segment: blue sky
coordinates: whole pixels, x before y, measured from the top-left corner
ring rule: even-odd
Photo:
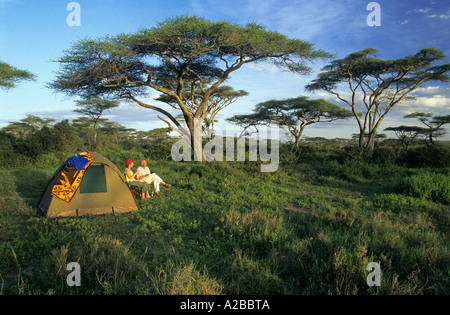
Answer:
[[[0,60],[21,69],[26,69],[37,75],[37,82],[22,82],[14,89],[8,91],[0,90],[0,128],[12,121],[17,121],[29,114],[61,120],[75,118],[74,100],[46,88],[46,84],[54,79],[60,65],[54,61],[63,55],[63,51],[70,48],[73,43],[81,39],[134,32],[143,27],[152,27],[168,18],[186,14],[193,14],[213,20],[226,20],[244,25],[249,22],[255,22],[293,38],[297,38],[314,43],[316,48],[335,54],[338,59],[350,53],[369,47],[379,49],[381,58],[398,58],[413,54],[422,48],[433,47],[440,49],[450,56],[450,0],[436,0],[409,1],[393,0],[377,1],[381,9],[381,26],[367,26],[366,18],[371,12],[366,9],[370,1],[362,0],[314,0],[150,0],[82,0],[76,1],[81,7],[81,26],[68,26],[66,20],[71,11],[66,10],[70,0],[0,0]],[[237,89],[243,89],[249,92],[249,96],[242,98],[224,110],[218,118],[222,128],[226,127],[224,119],[236,113],[249,113],[255,104],[274,98],[279,99],[304,95],[314,98],[324,98],[335,103],[340,104],[333,96],[323,93],[307,94],[303,87],[314,79],[325,62],[309,63],[313,70],[311,75],[303,77],[279,71],[271,65],[262,64],[250,65],[233,74],[227,83]],[[380,129],[401,124],[414,125],[415,120],[402,120],[403,115],[416,111],[430,112],[440,115],[450,113],[450,84],[433,83],[416,90],[417,100],[408,102],[394,108],[384,121]],[[124,104],[105,116],[128,127],[144,130],[167,126],[156,118],[156,113],[132,104]],[[340,137],[349,137],[358,130],[355,120],[351,119],[331,124],[317,124],[306,129],[305,136]],[[450,140],[450,129],[445,138]]]

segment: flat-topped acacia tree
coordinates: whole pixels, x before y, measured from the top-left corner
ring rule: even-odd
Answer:
[[[257,104],[252,114],[242,115],[235,115],[227,120],[246,129],[260,125],[270,126],[271,124],[275,124],[282,128],[286,128],[295,141],[295,146],[299,148],[301,138],[306,127],[313,124],[327,122],[329,123],[341,119],[346,119],[352,116],[352,112],[339,106],[321,99],[312,100],[305,96],[298,97],[280,100],[271,100]]]
[[[332,61],[329,65],[325,66],[315,80],[306,86],[307,91],[325,91],[335,96],[350,107],[359,126],[359,147],[373,153],[378,129],[386,116],[395,105],[412,98],[410,94],[424,84],[428,82],[437,81],[445,82],[450,80],[450,64],[436,65],[438,61],[445,60],[446,56],[443,51],[433,48],[425,48],[413,55],[391,60],[384,60],[376,58],[378,51],[372,47],[361,51],[355,52],[342,59]],[[362,113],[357,109],[358,101],[362,103]],[[368,140],[364,145],[364,138],[368,128]],[[346,93],[339,90],[342,86],[346,87]]]
[[[145,28],[133,34],[124,34],[96,39],[79,40],[59,59],[60,69],[56,78],[48,87],[71,96],[93,97],[111,97],[130,100],[141,106],[158,112],[168,117],[170,121],[190,139],[196,160],[204,160],[201,143],[195,133],[208,115],[208,104],[218,88],[229,78],[231,73],[240,69],[246,64],[257,62],[270,62],[285,70],[305,75],[310,70],[304,63],[318,58],[331,57],[328,53],[315,49],[313,44],[299,39],[291,39],[277,32],[266,30],[263,26],[253,23],[242,26],[225,21],[215,22],[195,16],[182,16],[168,19],[152,28]],[[182,113],[188,129],[183,128],[177,120],[165,109],[145,102],[145,97],[151,90],[159,92],[170,99]],[[198,106],[190,106],[194,96]]]

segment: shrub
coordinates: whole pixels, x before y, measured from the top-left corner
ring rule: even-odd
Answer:
[[[446,174],[426,173],[406,177],[403,181],[401,189],[403,194],[409,196],[426,199],[441,203],[450,204],[450,176]]]
[[[163,141],[165,142],[160,142],[151,144],[147,153],[147,155],[150,159],[155,160],[161,160],[165,161],[167,160],[171,160],[171,153],[172,143],[167,141]]]
[[[361,150],[359,147],[355,146],[347,146],[345,147],[344,147],[336,153],[336,159],[339,163],[343,164],[348,163],[362,162],[366,162],[370,161],[372,157],[367,153]]]
[[[404,164],[409,167],[435,167],[439,168],[446,167],[450,167],[450,147],[442,144],[436,144],[429,147],[425,147],[415,148],[410,150],[406,152],[404,156],[399,159],[399,162]]]
[[[423,209],[427,209],[431,207],[430,202],[424,199],[420,200],[410,196],[406,196],[399,194],[393,193],[388,194],[383,194],[377,195],[372,199],[373,204],[382,209],[396,212],[403,211],[412,213],[413,212],[423,211]]]
[[[326,176],[338,176],[341,172],[343,166],[338,163],[338,162],[334,160],[330,160],[322,163],[319,163],[315,165],[315,169],[319,175]]]

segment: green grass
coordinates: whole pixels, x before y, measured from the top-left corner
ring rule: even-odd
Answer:
[[[144,202],[138,211],[130,213],[47,220],[34,207],[55,167],[0,170],[0,294],[449,294],[449,239],[448,172],[442,168],[439,173],[429,169],[410,169],[400,166],[360,162],[351,167],[350,163],[331,160],[319,163],[306,161],[282,166],[276,173],[260,173],[257,163],[231,162],[196,163],[190,162],[150,161],[149,167],[166,181],[174,185],[171,189],[162,188],[162,197]],[[68,262],[79,262],[82,268],[82,287],[67,287],[66,282]],[[366,265],[372,261],[381,264],[382,282],[380,287],[368,287]],[[105,152],[120,170],[122,161],[118,154]]]

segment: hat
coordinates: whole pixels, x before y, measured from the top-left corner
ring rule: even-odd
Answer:
[[[126,167],[128,167],[131,163],[135,162],[131,159],[128,159],[126,162]]]

